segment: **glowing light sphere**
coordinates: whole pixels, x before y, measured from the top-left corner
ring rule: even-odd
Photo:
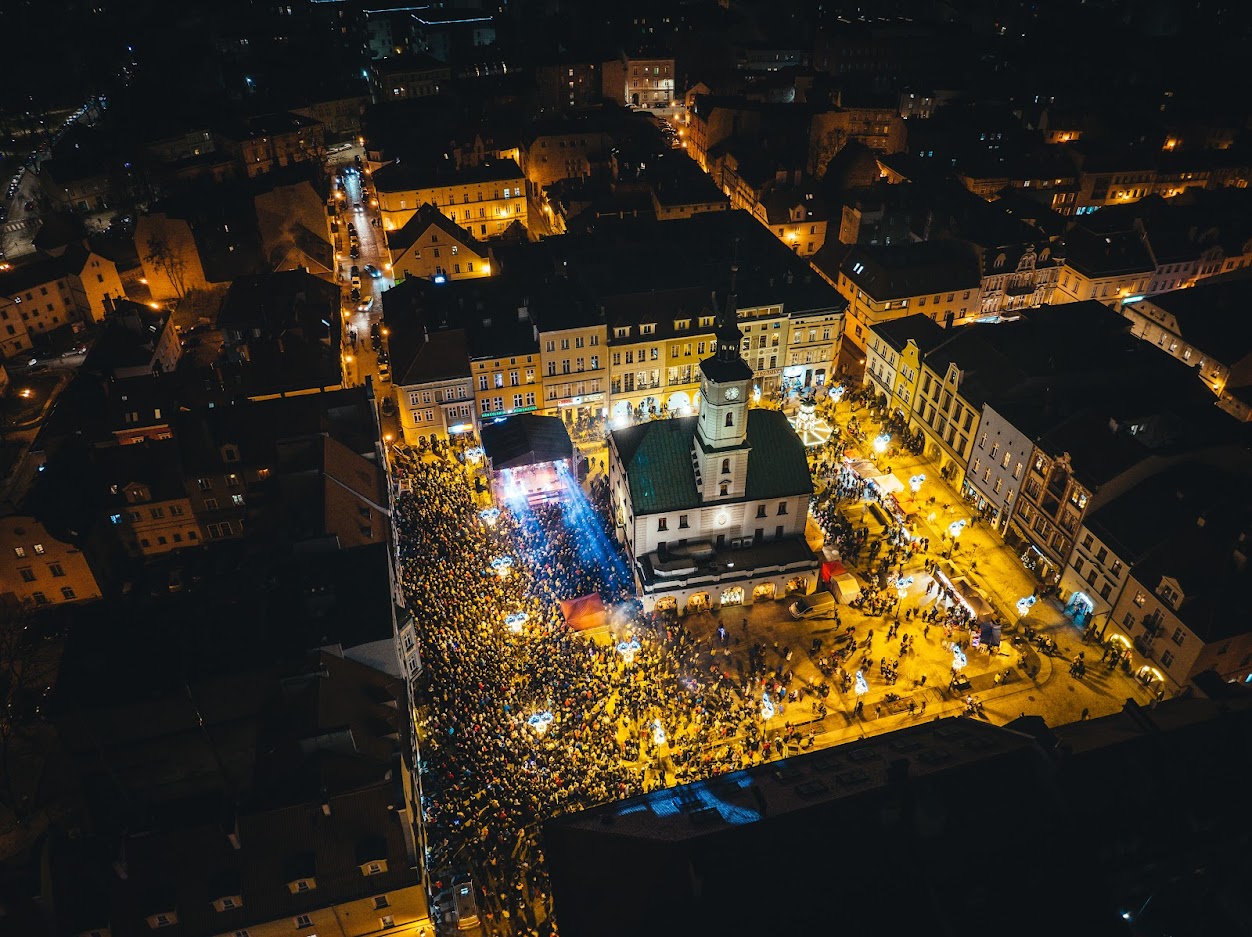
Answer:
[[[857,670],[855,677],[855,692],[857,696],[861,696],[867,693],[869,689],[867,681],[862,670]]]
[[[842,385],[836,385],[830,392],[830,396],[834,403],[838,403],[841,399],[845,392],[845,387]]]
[[[539,736],[543,736],[548,730],[554,722],[554,715],[549,711],[541,711],[533,714],[527,719],[527,725]]]
[[[962,670],[967,664],[967,658],[962,649],[958,646],[953,646],[953,657],[951,667],[954,672]]]
[[[653,740],[654,744],[658,746],[664,745],[667,741],[665,733],[659,719],[652,722]]]
[[[767,720],[776,716],[776,709],[768,691],[763,693],[761,704],[761,716],[763,720]]]
[[[523,626],[530,616],[524,612],[517,612],[506,616],[505,621],[506,628],[510,633],[517,634],[522,632]]]
[[[911,492],[915,494],[919,491],[926,478],[926,474],[918,474],[910,477],[909,484]]]
[[[1016,602],[1016,607],[1019,617],[1025,617],[1038,599],[1034,594],[1020,599]]]
[[[506,556],[502,556],[496,558],[491,561],[491,566],[499,578],[503,579],[508,577],[514,564],[512,557]]]
[[[466,461],[472,464],[476,464],[481,461],[484,455],[484,450],[480,447],[473,447],[466,450],[465,455]]]
[[[491,507],[479,511],[479,518],[489,526],[493,526],[500,515],[500,509]]]
[[[874,451],[879,454],[884,453],[889,445],[891,440],[890,434],[881,434],[874,439],[873,444]]]
[[[948,529],[949,533],[954,539],[959,537],[968,522],[963,519],[953,522]]]
[[[641,643],[634,637],[619,642],[616,646],[616,650],[628,665],[633,664],[634,658],[641,648]]]

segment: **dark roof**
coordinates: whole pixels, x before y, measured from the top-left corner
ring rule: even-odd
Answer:
[[[1064,237],[1064,254],[1067,265],[1089,278],[1099,278],[1134,273],[1150,273],[1157,269],[1144,236],[1136,232],[1117,232],[1106,234],[1097,234],[1080,225],[1068,229]]]
[[[520,466],[573,459],[572,443],[561,418],[527,413],[508,417],[502,421],[484,423],[481,432],[482,446],[493,471]]]
[[[1198,463],[1187,462],[1140,482],[1085,517],[1083,524],[1126,564],[1132,565],[1158,544],[1175,539],[1184,528],[1191,525],[1213,504],[1244,487],[1243,480]]]
[[[1151,296],[1149,302],[1175,317],[1180,335],[1188,344],[1231,367],[1252,352],[1252,314],[1252,274],[1247,270],[1202,280],[1196,286]]]
[[[443,185],[463,185],[521,179],[523,175],[516,163],[510,159],[500,160],[484,160],[481,164],[461,168],[433,169],[416,163],[396,161],[384,166],[373,173],[374,186],[381,192],[400,192]]]
[[[387,233],[387,243],[390,250],[397,255],[421,239],[431,226],[437,227],[456,242],[467,247],[483,258],[487,255],[487,248],[467,231],[452,221],[434,206],[424,203],[412,217],[400,228]]]
[[[1252,534],[1252,506],[1236,487],[1233,497],[1203,515],[1203,524],[1192,522],[1172,537],[1160,544],[1132,568],[1131,576],[1147,589],[1156,591],[1163,576],[1177,580],[1184,599],[1174,613],[1205,643],[1248,633],[1247,597],[1252,586],[1252,569],[1248,569],[1249,538]]]
[[[841,273],[875,300],[880,301],[979,288],[981,279],[977,263],[971,252],[949,241],[925,241],[889,246],[855,245],[843,259],[838,271],[826,270],[832,279]]]
[[[950,337],[950,333],[924,314],[915,313],[905,317],[873,325],[871,330],[897,352],[903,351],[909,340],[914,340],[923,356]]]
[[[12,269],[0,273],[0,294],[14,296],[24,291],[53,282],[67,275],[81,273],[90,251],[88,247],[80,241],[71,244],[60,254],[55,256],[39,255],[23,262],[14,263]]]
[[[702,503],[695,481],[691,458],[699,416],[647,422],[612,432],[613,438],[630,486],[632,507],[637,516],[698,507]],[[783,498],[813,491],[812,482],[803,445],[781,411],[751,408],[747,413],[747,444],[750,448],[744,501]]]
[[[411,385],[470,377],[466,331],[460,328],[427,332],[412,353],[411,363],[401,369],[400,364],[403,360],[397,347],[395,330],[389,338],[392,359],[396,366],[396,378],[394,382],[397,386]]]
[[[177,442],[173,440],[147,440],[136,444],[95,449],[93,456],[107,485],[116,485],[119,491],[111,497],[111,507],[115,512],[124,509],[126,504],[125,489],[129,484],[140,484],[148,487],[151,501],[177,500],[187,497],[184,481],[184,473]]]
[[[155,347],[162,337],[170,316],[169,311],[155,311],[143,304],[122,300],[117,302],[114,312],[105,318],[99,335],[91,347],[84,364],[85,369],[113,372],[141,367],[151,367],[154,362]]]

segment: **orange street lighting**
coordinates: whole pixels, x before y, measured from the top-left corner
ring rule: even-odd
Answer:
[[[19,391],[19,396],[28,399],[34,395],[34,391],[29,388],[24,388]]]
[[[140,284],[147,285],[148,281],[146,277],[142,277],[138,280]]]
[[[154,301],[147,304],[153,309],[156,310],[160,310],[160,304]]]

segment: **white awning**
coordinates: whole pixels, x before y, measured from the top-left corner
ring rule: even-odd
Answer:
[[[894,474],[885,474],[871,479],[884,493],[892,494],[903,491],[905,486]]]

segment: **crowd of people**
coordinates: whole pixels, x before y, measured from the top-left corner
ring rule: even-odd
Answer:
[[[781,665],[737,676],[713,664],[708,641],[700,642],[674,617],[644,614],[631,588],[629,572],[602,519],[571,480],[569,495],[554,503],[483,509],[474,497],[464,462],[455,451],[442,454],[402,454],[393,461],[401,484],[396,513],[402,593],[420,632],[423,667],[418,725],[428,857],[434,878],[465,866],[480,874],[484,917],[494,932],[526,935],[547,930],[551,908],[538,831],[543,821],[558,814],[756,763],[782,751],[782,740],[768,737],[761,696],[773,691],[782,714],[789,676]],[[574,631],[563,615],[561,601],[596,593],[607,607],[612,636],[588,637]]]

